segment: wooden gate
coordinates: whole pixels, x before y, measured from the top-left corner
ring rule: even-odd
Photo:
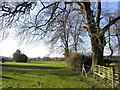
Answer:
[[[119,83],[119,76],[120,72],[118,72],[118,68],[114,67],[108,67],[97,65],[95,65],[95,73],[94,71],[95,75],[101,76],[99,77],[105,78],[112,81],[112,87],[115,88]]]

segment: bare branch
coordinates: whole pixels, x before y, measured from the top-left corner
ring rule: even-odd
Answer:
[[[40,25],[36,27],[41,27],[46,25],[46,24],[50,22],[50,21],[53,17],[54,14],[58,7],[59,3],[55,3],[57,2],[53,3],[47,6],[42,8],[37,14],[35,20],[36,23],[37,19],[37,18],[41,11],[42,11],[47,8],[48,8],[53,5],[55,5],[55,7],[54,7],[50,17],[48,21],[45,23],[41,25]]]
[[[75,3],[83,10],[83,6],[82,3],[78,2]]]
[[[108,40],[109,48],[111,52],[110,57],[114,56],[113,55],[113,50],[110,42],[111,40],[110,41],[111,38],[110,37],[111,33],[110,35],[110,30],[108,30]]]
[[[5,5],[2,6],[2,11],[7,12],[5,13],[4,13],[0,16],[6,16],[11,14],[14,15],[17,13],[21,13],[19,12],[24,13],[29,10],[34,2],[22,2],[22,3],[17,5],[16,7],[11,10],[11,7],[9,7]]]
[[[111,26],[116,23],[116,21],[120,20],[120,16],[118,16],[118,17],[109,22],[103,29],[103,32],[107,31],[110,27]]]

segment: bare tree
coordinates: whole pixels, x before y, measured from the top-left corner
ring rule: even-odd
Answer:
[[[73,49],[72,48],[77,52],[77,49],[79,48],[77,48],[79,44],[82,40],[80,37],[80,35],[84,34],[82,33],[82,29],[80,29],[81,24],[82,26],[82,18],[80,18],[80,14],[76,12],[74,13],[69,12],[71,11],[72,7],[69,7],[72,6],[72,4],[68,5],[70,6],[68,7],[67,7],[65,12],[60,14],[61,15],[57,17],[56,22],[54,21],[55,23],[51,23],[50,22],[50,27],[53,27],[51,28],[49,28],[49,30],[51,29],[51,31],[54,31],[52,32],[53,34],[49,37],[51,37],[50,42],[53,47],[54,44],[58,44],[56,43],[58,42],[62,44],[58,47],[62,47],[64,52],[65,57],[69,57],[69,49]],[[55,29],[57,30],[53,30],[56,26],[59,26]],[[57,21],[59,24],[60,25],[56,24],[55,24]],[[78,22],[80,22],[81,20],[81,23]],[[55,27],[54,24],[56,25]]]
[[[115,24],[116,21],[120,19],[120,16],[117,17],[112,20],[102,28],[100,27],[101,15],[101,2],[98,2],[97,6],[97,10],[96,10],[97,12],[95,17],[94,12],[91,8],[91,5],[93,5],[89,2],[84,2],[82,3],[78,2],[76,3],[85,13],[87,24],[87,31],[89,35],[91,40],[92,50],[92,69],[94,72],[94,65],[98,64],[100,65],[104,65],[103,54],[104,48],[106,44],[105,35],[105,33],[110,27],[111,26],[114,24]]]
[[[118,48],[119,50],[119,46],[120,40],[119,42],[120,36],[119,29],[120,31],[119,25],[119,21],[116,22],[116,23],[109,28],[106,32],[106,34],[109,34],[107,35],[106,36],[106,44],[109,43],[107,44],[109,45],[105,45],[109,47],[110,53],[109,57],[111,58],[114,54],[118,54],[116,53],[119,52]],[[107,21],[108,19],[108,22],[111,22],[113,18],[116,18],[114,17],[118,15],[118,11],[114,12],[106,11],[106,13],[104,14],[106,18]]]

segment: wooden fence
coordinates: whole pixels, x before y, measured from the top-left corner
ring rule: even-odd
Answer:
[[[120,72],[118,72],[118,68],[114,67],[108,67],[97,65],[95,65],[95,75],[97,75],[101,77],[112,81],[112,87],[114,88],[120,83],[119,80],[119,76]]]

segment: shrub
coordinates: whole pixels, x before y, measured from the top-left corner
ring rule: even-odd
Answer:
[[[13,55],[13,60],[17,62],[27,62],[27,58],[28,58],[25,54],[21,54],[21,51],[20,50],[16,50],[16,51]]]
[[[91,56],[86,56],[79,53],[70,53],[70,57],[65,59],[67,60],[66,61],[69,67],[73,70],[78,71],[76,72],[81,72],[83,63],[85,66],[90,66],[92,62],[90,61],[92,61]],[[85,68],[87,69],[87,67]],[[87,71],[88,71],[89,70],[87,70]]]

